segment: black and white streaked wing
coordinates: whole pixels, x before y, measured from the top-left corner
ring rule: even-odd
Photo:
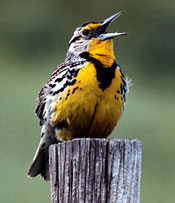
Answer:
[[[122,113],[123,113],[125,106],[126,99],[129,92],[129,88],[131,85],[131,80],[130,80],[127,78],[125,76],[123,72],[121,67],[118,65],[117,67],[120,71],[121,75],[121,79],[122,81],[120,86],[120,90],[121,96],[124,102],[123,108],[122,109]]]
[[[69,85],[72,85],[74,81],[74,76],[75,78],[78,72],[82,67],[85,62],[86,61],[77,61],[79,62],[70,63],[66,63],[59,65],[56,69],[51,75],[47,82],[42,88],[38,96],[37,103],[35,111],[36,114],[40,120],[41,126],[43,123],[44,119],[46,119],[47,115],[46,117],[47,112],[50,108],[54,98],[59,96],[59,94],[63,92],[65,88]]]
[[[52,86],[52,82],[53,80],[61,71],[62,70],[66,68],[66,65],[64,64],[62,64],[58,66],[57,67],[53,73],[52,73],[50,77],[46,83],[41,89],[38,95],[37,102],[35,109],[35,112],[37,116],[41,121],[42,124],[43,116],[43,112],[47,101],[45,100],[47,100],[47,96],[48,96],[51,90]]]

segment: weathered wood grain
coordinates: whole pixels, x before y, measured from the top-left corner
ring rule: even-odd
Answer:
[[[51,191],[51,199],[52,203],[140,203],[140,189],[141,167],[141,162],[142,146],[140,141],[136,140],[103,139],[84,139],[77,139],[67,142],[65,142],[50,146],[49,155],[50,159],[49,163],[50,167]]]

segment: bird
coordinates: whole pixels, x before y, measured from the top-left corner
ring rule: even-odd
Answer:
[[[107,138],[111,133],[118,122],[124,110],[127,95],[129,91],[129,81],[118,64],[115,59],[113,45],[113,38],[125,35],[127,34],[124,32],[118,32],[108,33],[107,28],[113,21],[123,14],[123,11],[120,11],[100,22],[91,22],[85,23],[75,29],[73,35],[68,44],[68,49],[64,63],[58,65],[45,84],[41,89],[38,96],[35,112],[40,121],[41,131],[40,142],[28,172],[28,177],[32,178],[39,175],[46,181],[50,180],[49,173],[49,146],[58,142],[67,141],[77,138]]]

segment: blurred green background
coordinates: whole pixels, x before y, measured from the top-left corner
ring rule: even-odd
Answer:
[[[113,23],[108,30],[128,32],[128,36],[115,39],[115,51],[117,60],[125,73],[133,82],[133,86],[131,87],[125,112],[112,136],[119,138],[137,138],[143,142],[142,178],[141,183],[141,203],[170,203],[175,201],[175,135],[175,101],[174,61],[175,45],[174,39],[175,27],[175,0],[154,0],[150,1],[140,0],[111,0],[107,1],[101,0],[80,1],[60,0],[34,0],[28,1],[23,0],[10,1],[0,0],[0,105],[0,202],[7,203],[11,202],[40,203],[50,203],[50,185],[39,178],[31,180],[27,178],[27,171],[39,142],[40,132],[39,122],[33,113],[38,92],[56,66],[64,60],[69,40],[75,28],[86,21],[100,21],[120,10],[126,10],[125,14]]]

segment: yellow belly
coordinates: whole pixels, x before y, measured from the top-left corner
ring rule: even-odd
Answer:
[[[110,86],[104,90],[99,87],[99,83],[96,77],[96,71],[94,66],[92,63],[88,63],[85,67],[80,70],[76,78],[75,84],[66,88],[64,92],[56,98],[57,102],[55,106],[54,113],[52,117],[52,121],[53,127],[62,122],[67,122],[67,127],[56,133],[59,139],[65,140],[69,140],[75,138],[85,137],[94,138],[92,137],[100,138],[104,138],[110,135],[110,134],[119,120],[123,104],[120,93],[119,93],[121,82],[121,75],[120,70],[116,69],[115,75]]]

